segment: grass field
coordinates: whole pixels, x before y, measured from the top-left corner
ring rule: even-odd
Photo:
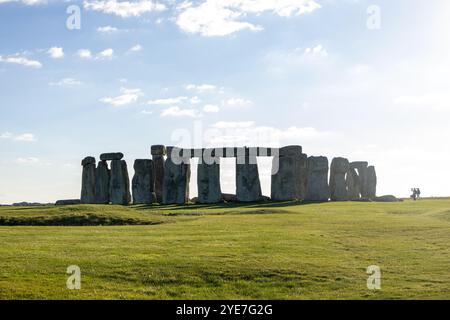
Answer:
[[[21,207],[0,207],[0,216],[0,228],[0,299],[309,299],[450,299],[450,199],[425,199],[417,202],[387,203],[328,203],[318,204],[274,203],[243,205],[145,207],[141,206],[121,207],[117,206]],[[66,268],[70,265],[77,265],[81,268],[82,290],[67,290],[66,285]],[[366,288],[366,267],[377,264],[381,269],[381,290],[371,291]],[[91,226],[56,226],[60,224],[85,225]]]

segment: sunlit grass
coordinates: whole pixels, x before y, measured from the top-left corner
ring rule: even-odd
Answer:
[[[450,298],[450,198],[398,203],[326,203],[320,204],[272,203],[248,205],[182,206],[82,206],[31,208],[0,207],[0,221],[23,219],[56,221],[58,216],[75,217],[107,217],[110,223],[126,224],[131,221],[135,225],[121,226],[0,226],[0,299],[39,299],[176,299],[379,299]],[[366,268],[370,265],[379,265],[382,272],[381,291],[371,291],[366,288]],[[82,273],[82,290],[66,290],[66,267],[78,264]]]

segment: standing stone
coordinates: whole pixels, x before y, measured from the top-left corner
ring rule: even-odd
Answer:
[[[130,185],[128,172],[127,167],[125,160],[113,160],[111,163],[111,168],[110,191],[110,200],[112,204],[127,205],[131,202]]]
[[[346,175],[350,168],[349,161],[344,158],[333,158],[330,168],[330,197],[332,201],[348,201],[348,192],[346,180]]]
[[[164,175],[162,193],[162,204],[186,204],[189,200],[189,187],[190,173],[191,175],[189,160],[187,159],[172,159],[172,147],[167,147],[167,159],[164,165]]]
[[[349,200],[359,200],[361,195],[360,184],[361,186],[360,180],[358,174],[354,168],[350,168],[348,172],[347,171],[346,181],[348,193],[348,196]]]
[[[165,146],[161,145],[155,145],[151,147],[151,152],[153,161],[154,169],[154,175],[155,185],[154,189],[156,197],[158,203],[162,203],[163,188],[164,172],[164,166],[165,161],[164,156],[166,152]]]
[[[307,192],[305,200],[310,201],[328,201],[329,199],[328,171],[329,170],[328,161],[327,157],[309,157],[307,161],[307,168],[308,172],[307,183]]]
[[[377,178],[375,168],[374,166],[369,166],[367,169],[366,184],[367,199],[373,200],[376,199],[376,194]]]
[[[82,160],[83,171],[82,169],[82,181],[81,196],[80,200],[82,204],[91,204],[95,203],[95,172],[96,170],[95,165],[96,161],[94,157],[87,157]]]
[[[359,189],[360,187],[361,198],[366,199],[368,199],[367,184],[367,176],[368,162],[362,161],[356,161],[358,162],[354,162],[350,163],[350,168],[355,169],[357,170],[359,178],[359,184],[360,182]]]
[[[245,156],[238,156],[236,159],[236,197],[238,202],[257,202],[263,200],[256,157],[255,155],[250,155],[246,154]]]
[[[156,196],[154,190],[154,174],[153,161],[145,159],[136,159],[134,165],[135,173],[132,180],[132,188],[133,204],[151,204],[156,202]]]
[[[302,146],[290,146],[279,149],[279,157],[274,156],[272,167],[273,169],[278,163],[278,170],[272,170],[277,172],[271,176],[271,199],[275,201],[282,201],[299,200],[302,198],[301,191],[301,174],[302,156]]]
[[[307,165],[307,160],[308,156],[307,155],[302,153],[300,157],[298,162],[299,186],[299,199],[303,201],[306,197],[307,189],[307,178],[308,174]]]
[[[197,174],[198,196],[197,202],[207,204],[218,203],[223,201],[220,183],[220,164],[218,159],[212,164],[205,163],[205,160],[201,159],[197,167]]]
[[[95,194],[95,203],[100,204],[109,204],[110,200],[110,194],[109,196],[110,188],[110,180],[111,174],[106,161],[100,161],[96,169],[96,173]]]

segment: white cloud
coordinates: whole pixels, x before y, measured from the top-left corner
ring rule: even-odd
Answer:
[[[13,137],[13,134],[9,132],[5,132],[1,134],[0,135],[0,139],[9,139]]]
[[[36,141],[34,134],[30,133],[24,133],[19,135],[18,134],[15,138],[14,136],[14,140],[19,141],[29,142],[33,142]]]
[[[21,157],[16,160],[16,161],[21,164],[35,164],[39,162],[40,160],[38,158],[34,157],[29,157],[23,158]]]
[[[98,11],[103,13],[112,14],[119,16],[123,18],[134,17],[138,17],[145,13],[156,11],[162,11],[166,10],[166,6],[149,0],[130,1],[126,1],[108,0],[102,1],[98,0],[90,1],[85,0],[83,4],[85,9],[89,10]]]
[[[23,56],[17,55],[13,55],[15,56],[10,56],[6,57],[0,56],[0,62],[4,62],[5,63],[22,65],[23,66],[33,68],[40,68],[43,66],[42,65],[39,61],[35,60],[31,60]]]
[[[195,96],[191,98],[190,97],[189,102],[192,104],[197,104],[202,102],[202,101],[199,97]]]
[[[64,52],[62,47],[51,47],[47,52],[52,58],[57,59],[64,57]]]
[[[110,48],[109,48],[102,51],[97,54],[97,59],[110,59],[112,58],[114,54],[114,50]]]
[[[252,101],[247,99],[237,98],[231,98],[223,102],[223,104],[227,106],[238,108],[242,108],[247,107],[252,105]]]
[[[142,50],[142,46],[140,44],[136,44],[136,45],[130,48],[129,51],[132,52],[137,52]]]
[[[227,129],[246,128],[253,127],[255,123],[252,121],[235,122],[225,121],[220,121],[212,125],[213,128],[222,129]]]
[[[191,117],[195,118],[201,116],[199,112],[197,110],[193,109],[183,109],[177,106],[173,106],[167,108],[161,112],[161,116],[164,117]]]
[[[47,1],[45,0],[0,0],[0,4],[4,3],[15,2],[20,2],[26,5],[38,5],[47,3]]]
[[[327,57],[328,56],[328,52],[324,49],[322,45],[321,46],[320,44],[313,47],[307,48],[304,51],[304,55],[307,56],[323,57]],[[298,50],[297,48],[296,50]]]
[[[323,132],[311,127],[304,127],[304,128],[293,126],[286,129],[280,129],[268,126],[258,126],[252,121],[235,122],[221,121],[212,125],[205,135],[207,144],[213,146],[213,145],[236,146],[251,145],[260,146],[277,147],[293,143],[300,141],[315,140],[323,138],[328,138],[331,132]]]
[[[152,105],[171,105],[178,104],[188,99],[187,97],[183,96],[178,96],[180,97],[170,98],[160,99],[152,100],[148,101],[147,104]]]
[[[98,60],[112,59],[114,56],[114,51],[111,47],[100,52],[95,55],[95,59]],[[91,50],[87,49],[79,49],[77,52],[78,57],[82,58],[83,59],[90,59],[94,58],[93,54],[92,54]]]
[[[121,88],[121,95],[120,95],[116,97],[106,97],[99,100],[104,103],[109,104],[115,107],[118,107],[134,103],[138,100],[141,95],[142,97],[142,91],[139,89],[133,89]]]
[[[88,49],[81,49],[77,51],[77,55],[81,58],[86,59],[90,59],[92,58],[92,54],[90,50]]]
[[[15,141],[32,142],[36,141],[36,138],[34,134],[30,133],[17,134],[17,135],[10,132],[5,132],[0,135],[1,140],[2,139],[10,139]]]
[[[105,26],[99,27],[97,28],[97,32],[104,33],[114,33],[119,31],[119,29],[115,27],[110,26],[108,25],[109,26]]]
[[[188,90],[194,90],[201,93],[204,92],[208,91],[212,91],[216,90],[217,87],[215,85],[207,84],[196,85],[194,84],[187,84],[189,85],[185,85],[185,89]]]
[[[203,111],[206,113],[216,113],[220,111],[220,108],[216,105],[208,104],[203,107]]]
[[[429,110],[450,110],[450,94],[447,92],[428,92],[428,93],[408,95],[399,96],[394,99],[394,105],[407,109],[423,109],[424,111]]]
[[[56,82],[50,82],[49,85],[52,86],[75,86],[84,84],[80,81],[73,78],[62,78],[62,79]]]
[[[203,36],[225,36],[245,29],[255,31],[259,31],[264,28],[244,20],[250,14],[254,14],[258,15],[267,12],[271,12],[283,17],[288,17],[312,12],[321,6],[313,0],[234,0],[230,1],[214,0],[206,0],[195,7],[191,2],[185,1],[177,8],[180,13],[176,19],[177,24],[184,32],[199,34]]]

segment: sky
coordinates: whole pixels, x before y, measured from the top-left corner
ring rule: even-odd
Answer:
[[[51,202],[61,199],[79,198],[81,185],[81,160],[86,156],[98,156],[104,152],[123,152],[132,178],[134,158],[150,158],[150,146],[154,144],[175,145],[183,147],[253,146],[272,147],[299,144],[307,155],[347,158],[351,161],[365,160],[376,167],[378,178],[378,195],[409,196],[411,187],[420,187],[423,196],[450,196],[450,76],[450,3],[446,0],[379,0],[202,0],[182,1],[168,0],[108,1],[0,0],[0,203],[7,204],[22,201]],[[222,192],[235,193],[233,159],[222,161]],[[263,194],[270,195],[270,159],[259,158],[259,165]],[[196,166],[192,161],[191,197],[196,195]]]

